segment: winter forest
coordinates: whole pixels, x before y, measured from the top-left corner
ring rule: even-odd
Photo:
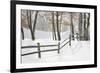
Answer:
[[[21,9],[21,44],[21,62],[24,63],[31,63],[48,62],[52,62],[67,61],[84,60],[89,60],[90,58],[90,13],[78,12],[74,12],[58,11],[54,11],[36,10],[31,10]],[[36,41],[38,42],[35,42]],[[53,48],[55,49],[52,49]]]
[[[31,40],[40,39],[44,39],[59,40],[66,38],[67,38],[67,36],[71,35],[73,41],[74,39],[74,35],[78,35],[78,39],[80,40],[84,40],[86,41],[90,39],[89,36],[89,27],[90,23],[89,25],[90,14],[88,13],[84,13],[72,12],[68,12],[52,11],[43,11],[27,10],[21,10],[21,29],[22,37],[23,41],[25,39],[33,39]]]

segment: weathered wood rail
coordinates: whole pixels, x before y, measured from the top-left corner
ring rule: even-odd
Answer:
[[[53,45],[41,45],[41,43],[37,42],[37,45],[34,46],[23,46],[21,47],[21,52],[22,52],[22,49],[37,48],[39,50],[35,52],[30,52],[30,53],[21,54],[21,58],[23,56],[31,55],[31,54],[38,54],[38,57],[41,58],[41,54],[42,52],[58,51],[58,55],[59,54],[61,49],[62,49],[63,47],[66,46],[66,44],[68,44],[69,43],[69,46],[71,46],[71,36],[69,36],[69,38],[66,38],[65,40],[61,42],[59,41],[56,44],[53,44]],[[41,50],[41,47],[54,47],[55,46],[59,48],[56,48],[57,49]],[[64,44],[63,43],[64,43]],[[62,45],[63,44],[63,45]]]

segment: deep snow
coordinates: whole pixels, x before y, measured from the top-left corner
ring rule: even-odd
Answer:
[[[41,59],[38,58],[38,54],[33,54],[25,56],[22,57],[22,63],[39,63],[44,62],[42,63],[51,62],[59,62],[74,61],[79,61],[90,60],[91,57],[90,56],[91,52],[90,47],[90,42],[88,41],[72,41],[72,45],[70,47],[68,44],[60,50],[60,54],[57,53],[57,51],[46,52],[42,52],[41,55]],[[24,49],[23,48],[22,53],[27,53],[37,51],[37,48],[26,48],[28,49]],[[41,50],[53,49],[57,47],[51,47],[53,48],[50,47],[48,48],[41,48]]]
[[[43,63],[41,62],[45,63],[48,62],[46,63],[51,62],[60,62],[73,61],[77,61],[90,60],[91,56],[90,58],[91,53],[90,46],[90,42],[88,41],[78,41],[76,40],[71,42],[72,44],[70,47],[69,44],[68,44],[60,50],[60,54],[57,53],[57,51],[43,52],[41,54],[41,59],[38,58],[38,54],[34,54],[23,56],[22,57],[22,63]],[[40,42],[40,44],[50,44],[48,45],[52,44],[56,44],[59,42],[57,41],[53,41],[52,38],[52,32],[36,31],[35,36],[36,36],[36,40],[34,41],[31,40],[30,31],[26,29],[24,29],[25,33],[24,32],[25,36],[25,40],[22,41],[22,46],[33,45],[37,45],[37,42]],[[37,48],[27,48],[22,50],[22,54],[28,53],[31,52],[37,51]],[[61,33],[61,37],[64,38],[60,41],[62,42],[65,38],[69,38],[69,31]],[[48,47],[43,48],[39,48],[42,50],[53,49],[58,48],[56,47]]]
[[[35,39],[48,39],[52,40],[52,32],[48,31],[42,31],[36,30],[35,33]],[[31,39],[31,34],[29,29],[23,28],[24,32],[24,38],[27,39]],[[70,31],[65,31],[67,32],[61,32],[61,38],[64,39],[69,37]]]

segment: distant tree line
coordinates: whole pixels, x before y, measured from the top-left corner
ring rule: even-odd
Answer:
[[[35,31],[37,20],[38,15],[38,11],[35,11],[34,22],[33,24],[32,21],[32,11],[30,10],[26,10],[26,12],[27,24],[31,34],[32,40],[35,40]],[[22,38],[23,40],[24,38],[24,32],[22,27],[21,26]],[[22,16],[22,15],[21,14],[21,16]],[[22,18],[21,17],[21,19],[22,19]],[[21,22],[22,22],[22,21],[21,20]]]
[[[70,21],[69,20],[70,24],[70,34],[73,41],[75,39],[74,35],[76,34],[74,33],[77,33],[79,37],[79,40],[90,40],[90,36],[89,33],[90,35],[89,31],[90,19],[90,13],[78,13],[78,17],[77,15],[78,19],[78,22],[80,23],[77,23],[78,27],[78,32],[75,32],[75,26],[76,26],[74,21],[75,19],[74,20],[75,14],[75,12],[69,12],[70,14],[70,19],[69,17]],[[22,37],[23,41],[25,37],[24,36],[24,32],[23,28],[25,27],[29,29],[31,34],[32,40],[35,40],[35,33],[37,22],[38,20],[36,19],[40,17],[39,16],[40,11],[25,10],[21,10],[21,29]],[[52,36],[53,40],[61,40],[61,28],[63,24],[62,22],[64,21],[63,18],[64,12],[55,11],[51,11],[50,13],[51,19],[50,17],[51,21],[52,31]],[[32,15],[34,12],[34,16]],[[47,24],[48,26],[48,23]]]
[[[80,13],[79,20],[79,39],[82,40],[90,40],[89,25],[90,25],[90,13]]]

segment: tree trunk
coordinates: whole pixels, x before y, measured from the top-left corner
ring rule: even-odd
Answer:
[[[59,22],[60,27],[60,31],[61,33],[61,28],[62,20],[62,16],[63,12],[62,11],[60,18],[60,24]]]
[[[71,35],[73,41],[74,39],[74,31],[73,20],[73,13],[71,11]]]
[[[53,40],[57,40],[56,35],[55,27],[54,22],[54,12],[52,12],[52,26],[53,36]]]
[[[61,40],[59,28],[59,23],[58,16],[58,12],[56,12],[56,18],[57,30],[58,40]]]
[[[22,26],[21,28],[22,36],[22,40],[24,40],[24,32]]]
[[[87,40],[90,40],[89,30],[90,20],[90,13],[88,13],[87,24],[87,31],[88,29],[87,34]]]
[[[89,28],[90,22],[89,24],[90,18],[90,13],[88,13],[87,24],[87,28]]]
[[[34,38],[32,32],[32,28],[31,17],[31,11],[29,10],[27,10],[27,19],[29,28],[31,35],[33,41]]]
[[[35,31],[37,19],[38,13],[38,11],[36,11],[36,12],[33,25],[33,34],[32,32],[33,36],[33,40],[35,40]]]
[[[21,12],[21,30],[22,36],[22,40],[24,40],[24,33],[22,23],[22,10]]]
[[[79,27],[78,25],[79,31],[79,40],[82,40],[82,13],[80,13],[79,16]]]
[[[31,15],[31,11],[27,11],[27,15],[28,25],[31,33],[32,39],[33,41],[35,38],[35,31],[36,23],[37,19],[38,11],[36,11],[35,18],[34,17],[33,29],[32,26],[32,22]]]
[[[85,40],[89,40],[89,27],[90,23],[89,25],[90,15],[88,13],[86,17],[86,13],[85,15],[85,31],[84,29],[85,34],[84,37],[85,35]]]
[[[87,33],[86,24],[86,13],[84,13],[84,40],[86,40]]]

